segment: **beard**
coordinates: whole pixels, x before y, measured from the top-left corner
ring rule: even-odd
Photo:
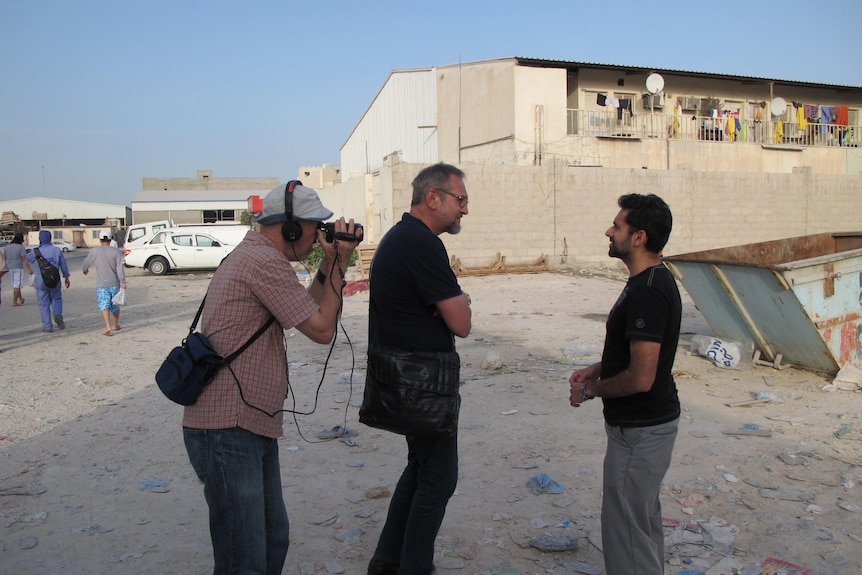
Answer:
[[[445,228],[443,229],[448,233],[453,235],[457,235],[461,230],[461,225],[459,221],[454,221]]]

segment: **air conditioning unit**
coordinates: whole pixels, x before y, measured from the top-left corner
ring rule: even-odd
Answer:
[[[663,109],[665,97],[663,91],[655,94],[645,93],[642,96],[642,101],[643,109],[648,110],[650,109],[650,102],[653,109]]]
[[[699,110],[701,107],[701,102],[700,98],[694,97],[684,97],[682,100],[682,108],[685,110]]]

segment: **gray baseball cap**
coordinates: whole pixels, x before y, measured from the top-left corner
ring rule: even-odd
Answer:
[[[315,190],[303,185],[295,185],[292,194],[293,220],[306,220],[322,222],[332,217],[333,212],[325,208]],[[267,194],[264,199],[262,212],[253,221],[265,225],[284,222],[286,218],[285,210],[286,190],[286,185],[279,185]]]

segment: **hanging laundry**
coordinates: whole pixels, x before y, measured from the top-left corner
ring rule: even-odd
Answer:
[[[783,125],[783,121],[779,120],[779,121],[775,122],[775,125],[773,137],[774,143],[778,144],[783,143],[783,138],[784,132]]]
[[[619,99],[619,106],[617,110],[617,116],[618,120],[622,120],[623,116],[623,113],[626,109],[631,115],[632,111],[631,106],[631,101],[628,99]]]
[[[830,132],[830,128],[827,124],[832,124],[832,108],[828,106],[822,106],[820,110],[821,110],[821,124],[823,124],[821,127],[821,134],[826,135]]]
[[[607,100],[607,96],[604,94],[599,93],[598,95],[597,93],[597,104],[600,106],[606,106]]]
[[[835,123],[840,126],[847,126],[849,122],[849,110],[848,106],[837,106],[837,111],[836,116]]]
[[[797,121],[799,130],[803,130],[804,131],[807,127],[807,120],[805,116],[804,109],[802,105],[797,106]]]
[[[806,119],[811,120],[815,120],[818,116],[818,106],[814,105],[809,105],[805,104],[803,106],[805,113]]]

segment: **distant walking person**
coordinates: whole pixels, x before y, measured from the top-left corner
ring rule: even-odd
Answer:
[[[16,233],[11,243],[4,248],[7,261],[7,266],[13,290],[13,306],[20,306],[24,304],[25,300],[22,296],[22,290],[24,279],[24,270],[26,269],[30,276],[34,273],[26,257],[26,251],[23,245],[23,233]]]
[[[62,288],[60,284],[50,289],[44,283],[39,265],[35,265],[31,267],[36,271],[35,278],[35,284],[42,325],[42,333],[53,333],[52,315],[59,331],[65,329],[65,323],[63,317],[63,309]],[[42,229],[39,233],[39,252],[47,261],[59,269],[67,289],[70,288],[70,274],[66,260],[60,249],[52,245],[50,232]],[[27,253],[27,259],[30,264],[37,264],[35,249]]]
[[[660,499],[661,485],[670,463],[678,427],[681,408],[672,372],[680,331],[682,309],[680,295],[674,278],[661,261],[661,254],[672,229],[672,216],[668,205],[656,195],[627,194],[617,199],[620,210],[606,234],[609,239],[609,256],[619,258],[629,270],[628,282],[608,315],[605,340],[601,361],[573,373],[570,378],[570,403],[574,407],[597,396],[603,399],[607,444],[603,470],[603,487],[601,519],[605,574],[663,575],[664,571],[664,539]]]
[[[95,268],[97,275],[96,287],[98,306],[105,323],[105,330],[102,335],[110,336],[121,329],[119,321],[120,317],[120,307],[112,301],[120,289],[126,287],[125,276],[122,251],[115,247],[111,247],[112,239],[108,232],[101,232],[100,237],[100,246],[91,248],[83,263],[82,270],[83,274],[87,275],[91,266]],[[113,314],[113,324],[110,322]]]

